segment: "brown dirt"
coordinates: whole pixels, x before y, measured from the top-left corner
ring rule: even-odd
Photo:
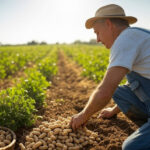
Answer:
[[[71,61],[61,52],[60,54],[59,52],[59,60],[58,64],[59,70],[58,75],[53,78],[51,87],[47,90],[47,107],[40,110],[39,111],[39,115],[43,116],[42,120],[37,122],[36,125],[37,127],[41,122],[41,121],[53,119],[57,119],[58,116],[67,117],[77,113],[81,111],[84,107],[88,100],[90,95],[97,85],[96,83],[86,78],[80,76],[80,74],[82,70],[82,68],[81,68]],[[97,117],[98,113],[97,113],[91,117],[87,124],[87,128],[98,133],[101,140],[98,147],[94,147],[88,146],[84,149],[87,150],[121,150],[121,146],[124,140],[133,132],[137,129],[137,126],[127,118],[121,113],[116,117],[109,119],[97,119]],[[17,132],[16,132],[18,139],[16,146],[16,149],[18,149],[18,143],[20,142],[24,142],[25,135],[27,135],[31,129],[32,128],[28,129],[23,129]],[[112,100],[108,106],[113,106]]]

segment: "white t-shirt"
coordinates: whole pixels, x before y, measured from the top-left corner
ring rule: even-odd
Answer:
[[[114,43],[111,48],[111,51],[110,56],[108,69],[114,66],[121,66],[127,68],[131,71],[132,71],[136,72],[145,77],[149,79],[150,79],[150,31],[141,28],[129,27],[128,28],[121,32],[120,34],[114,42]]]

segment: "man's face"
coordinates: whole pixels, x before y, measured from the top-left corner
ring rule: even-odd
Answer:
[[[95,33],[97,37],[97,42],[100,42],[106,46],[106,48],[111,48],[112,44],[111,34],[109,29],[108,25],[105,20],[101,21],[100,21],[94,24],[93,28]]]

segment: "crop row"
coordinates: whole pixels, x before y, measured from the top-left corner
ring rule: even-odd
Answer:
[[[83,70],[82,75],[85,76],[86,76],[93,80],[97,82],[101,81],[107,68],[108,63],[109,59],[109,51],[103,47],[98,46],[94,46],[78,45],[72,45],[68,46],[63,46],[63,49],[67,55],[73,59],[76,62],[83,67]]]
[[[29,126],[33,124],[36,118],[35,114],[38,108],[42,106],[43,106],[45,98],[46,98],[46,90],[49,85],[50,87],[50,83],[45,79],[52,79],[48,77],[50,76],[51,77],[57,73],[57,65],[53,65],[57,63],[57,51],[54,47],[50,52],[46,57],[46,58],[39,62],[38,63],[37,67],[30,69],[25,70],[26,74],[26,77],[21,79],[20,83],[15,86],[16,87],[9,88],[0,92],[0,122],[1,126],[9,127],[10,128],[14,130],[16,130],[21,127],[25,126]],[[44,69],[47,70],[46,75],[44,71]]]
[[[30,64],[40,61],[40,59],[44,58],[50,52],[51,48],[50,46],[11,46],[13,47],[10,46],[6,47],[0,47],[0,79],[2,79],[6,78],[22,68],[29,65]]]

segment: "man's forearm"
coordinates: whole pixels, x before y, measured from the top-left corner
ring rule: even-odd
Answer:
[[[106,97],[104,93],[103,95],[103,91],[99,88],[97,88],[92,94],[90,97],[90,98],[87,104],[83,110],[84,114],[85,113],[87,118],[91,118],[89,117],[91,116],[98,111],[102,109],[107,105],[111,98],[111,97],[106,96],[108,97]]]

